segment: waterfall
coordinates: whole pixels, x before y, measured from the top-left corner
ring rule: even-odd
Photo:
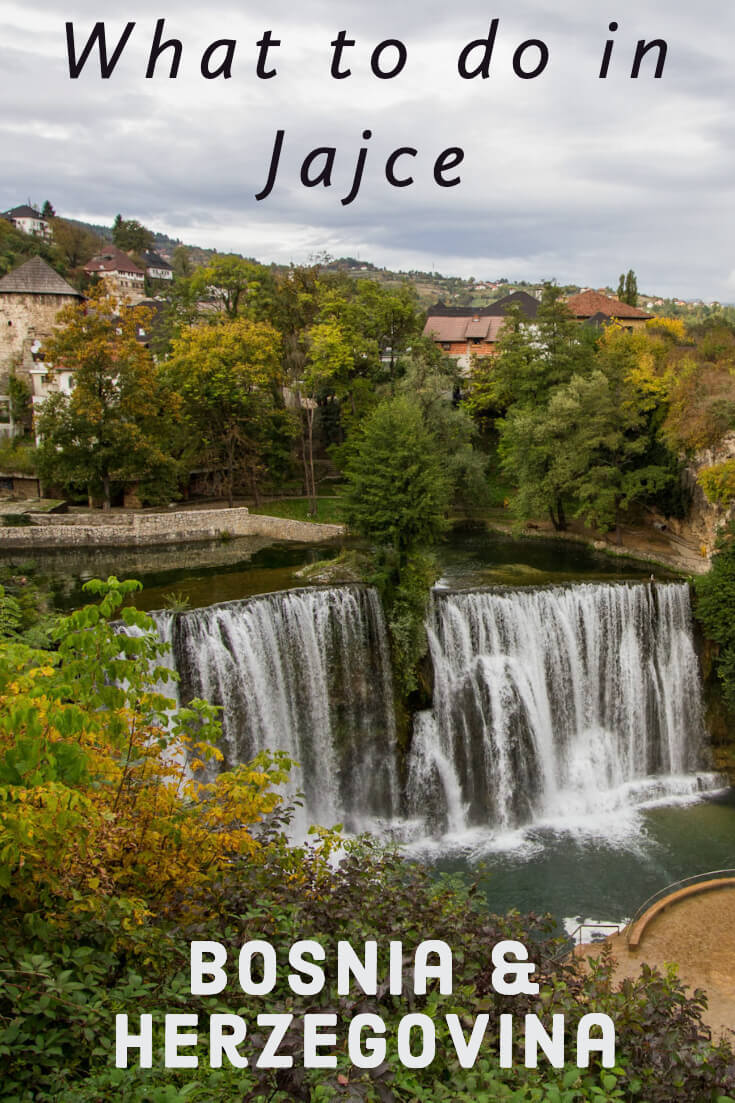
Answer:
[[[385,624],[377,592],[361,585],[286,591],[178,614],[173,625],[159,621],[160,634],[168,633],[180,682],[181,701],[199,697],[222,707],[222,748],[226,768],[251,758],[261,750],[284,750],[300,765],[292,771],[290,794],[304,792],[304,808],[295,827],[342,822],[353,831],[397,815],[399,802],[391,672]]]
[[[462,835],[476,828],[498,834],[529,825],[585,822],[644,803],[690,795],[716,787],[717,777],[704,772],[705,740],[699,666],[693,643],[688,585],[583,584],[532,589],[461,592],[433,591],[427,627],[434,674],[434,709],[416,715],[403,787],[399,783],[389,648],[377,591],[358,585],[285,591],[181,613],[153,614],[179,676],[178,701],[201,697],[222,708],[224,766],[249,760],[260,750],[284,750],[296,763],[287,795],[304,794],[293,829],[298,833],[312,823],[343,823],[348,830],[392,831],[399,839]],[[169,696],[177,696],[170,682],[158,688]]]
[[[645,800],[690,792],[716,784],[711,776],[695,774],[702,764],[704,730],[699,665],[693,646],[689,586],[677,583],[652,586],[637,584],[589,584],[516,591],[434,592],[428,630],[435,677],[434,711],[417,717],[409,762],[406,799],[409,813],[435,832],[457,833],[476,826],[491,826],[501,831],[536,822],[584,817]]]

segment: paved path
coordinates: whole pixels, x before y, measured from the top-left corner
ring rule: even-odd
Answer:
[[[638,951],[628,951],[625,931],[609,939],[617,965],[616,974],[620,979],[638,976],[642,962],[664,969],[666,963],[675,962],[679,967],[679,977],[690,989],[701,988],[707,993],[709,1005],[704,1017],[716,1037],[727,1032],[731,1040],[735,1041],[735,886],[707,891],[699,896],[692,896],[678,901],[652,919],[646,927]]]

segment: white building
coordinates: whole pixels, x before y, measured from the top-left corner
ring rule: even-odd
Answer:
[[[47,220],[42,216],[40,212],[28,205],[21,205],[3,213],[3,217],[12,223],[16,228],[25,233],[48,240],[52,237],[51,229]]]

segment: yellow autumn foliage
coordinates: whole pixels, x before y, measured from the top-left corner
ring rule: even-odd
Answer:
[[[709,501],[728,507],[735,499],[735,458],[720,463],[702,468],[697,476],[697,481],[704,491]]]
[[[131,608],[119,609],[132,585],[112,579],[96,585],[103,601],[67,616],[57,629],[58,651],[40,652],[8,640],[0,646],[0,889],[25,907],[39,905],[53,912],[56,904],[76,899],[81,907],[101,906],[112,897],[128,901],[131,922],[139,922],[154,905],[158,914],[170,907],[181,908],[194,889],[237,857],[257,858],[259,845],[251,829],[280,803],[275,787],[285,780],[290,764],[285,756],[263,757],[224,773],[212,768],[221,756],[215,744],[220,730],[215,708],[197,700],[169,714],[175,703],[154,690],[165,671],[160,665],[162,648],[150,618]],[[122,632],[108,621],[112,614],[120,615],[133,634]]]

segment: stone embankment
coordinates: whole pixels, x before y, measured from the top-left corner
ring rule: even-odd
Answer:
[[[0,548],[61,548],[99,546],[103,547],[153,545],[163,545],[250,536],[262,537],[272,541],[291,541],[303,543],[316,543],[337,538],[345,533],[344,526],[299,521],[250,513],[246,506],[228,509],[192,510],[155,513],[107,514],[28,515],[31,524],[0,528]]]

